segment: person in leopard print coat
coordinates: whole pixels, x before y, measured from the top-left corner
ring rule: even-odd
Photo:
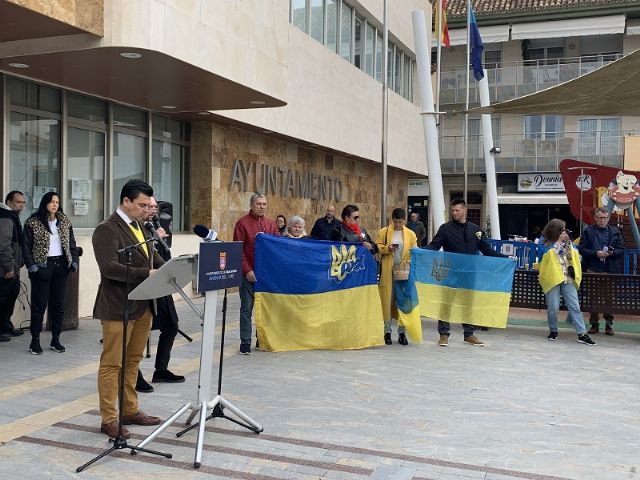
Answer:
[[[40,342],[44,313],[48,306],[50,313],[52,338],[50,348],[59,353],[66,352],[59,339],[64,315],[64,301],[67,277],[70,271],[75,273],[78,268],[78,253],[71,223],[68,217],[63,213],[58,194],[54,192],[48,192],[42,197],[37,211],[25,222],[23,255],[31,282],[31,319],[30,330],[32,338],[29,350],[33,355],[42,355],[43,351]]]

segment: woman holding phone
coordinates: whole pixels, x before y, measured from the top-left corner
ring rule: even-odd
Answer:
[[[584,321],[580,308],[578,290],[582,277],[582,273],[578,249],[573,245],[564,221],[553,218],[545,227],[543,231],[545,252],[542,257],[539,272],[539,282],[545,294],[547,305],[547,315],[550,332],[547,340],[554,341],[558,339],[557,319],[560,305],[560,297],[561,293],[569,312],[569,316],[578,335],[578,342],[586,345],[595,346],[595,342],[587,335]]]
[[[405,226],[406,222],[406,211],[400,208],[395,208],[392,213],[392,223],[387,227],[379,230],[376,240],[376,244],[381,254],[382,268],[379,285],[379,292],[381,299],[384,322],[384,340],[386,345],[391,345],[392,317],[398,318],[396,303],[393,293],[393,283],[398,280],[394,279],[393,272],[394,267],[408,267],[410,263],[410,249],[417,247],[417,238],[414,232]],[[398,322],[398,344],[407,345],[408,343],[405,331],[405,326]]]

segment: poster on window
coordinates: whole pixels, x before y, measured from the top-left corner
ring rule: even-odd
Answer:
[[[37,209],[43,196],[48,192],[52,191],[56,191],[56,187],[38,186],[33,186],[33,209]]]
[[[71,198],[75,200],[87,200],[91,199],[92,193],[92,185],[91,180],[82,178],[71,178]]]

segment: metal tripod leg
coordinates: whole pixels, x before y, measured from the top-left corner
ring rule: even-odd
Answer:
[[[143,447],[152,441],[165,430],[171,425],[181,416],[188,410],[193,408],[191,401],[183,406],[167,420],[156,428],[148,437],[138,444],[136,448],[140,448]]]

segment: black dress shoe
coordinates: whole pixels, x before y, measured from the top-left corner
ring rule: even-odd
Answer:
[[[408,345],[408,341],[405,333],[400,333],[398,337],[398,343],[402,345]]]
[[[385,333],[384,336],[384,340],[386,345],[390,345],[392,344],[391,333]]]
[[[20,336],[24,334],[24,331],[22,330],[13,328],[13,329],[10,330],[6,332],[9,336],[14,337]]]
[[[10,341],[10,337],[6,335],[2,334],[0,334],[0,343],[3,342],[8,342]]]
[[[154,387],[152,386],[145,380],[140,371],[138,371],[138,376],[137,378],[135,390],[142,393],[149,393],[154,391]]]
[[[153,383],[163,382],[166,383],[181,383],[185,381],[185,377],[180,375],[174,375],[171,371],[167,370],[156,370],[153,375],[152,380]]]

